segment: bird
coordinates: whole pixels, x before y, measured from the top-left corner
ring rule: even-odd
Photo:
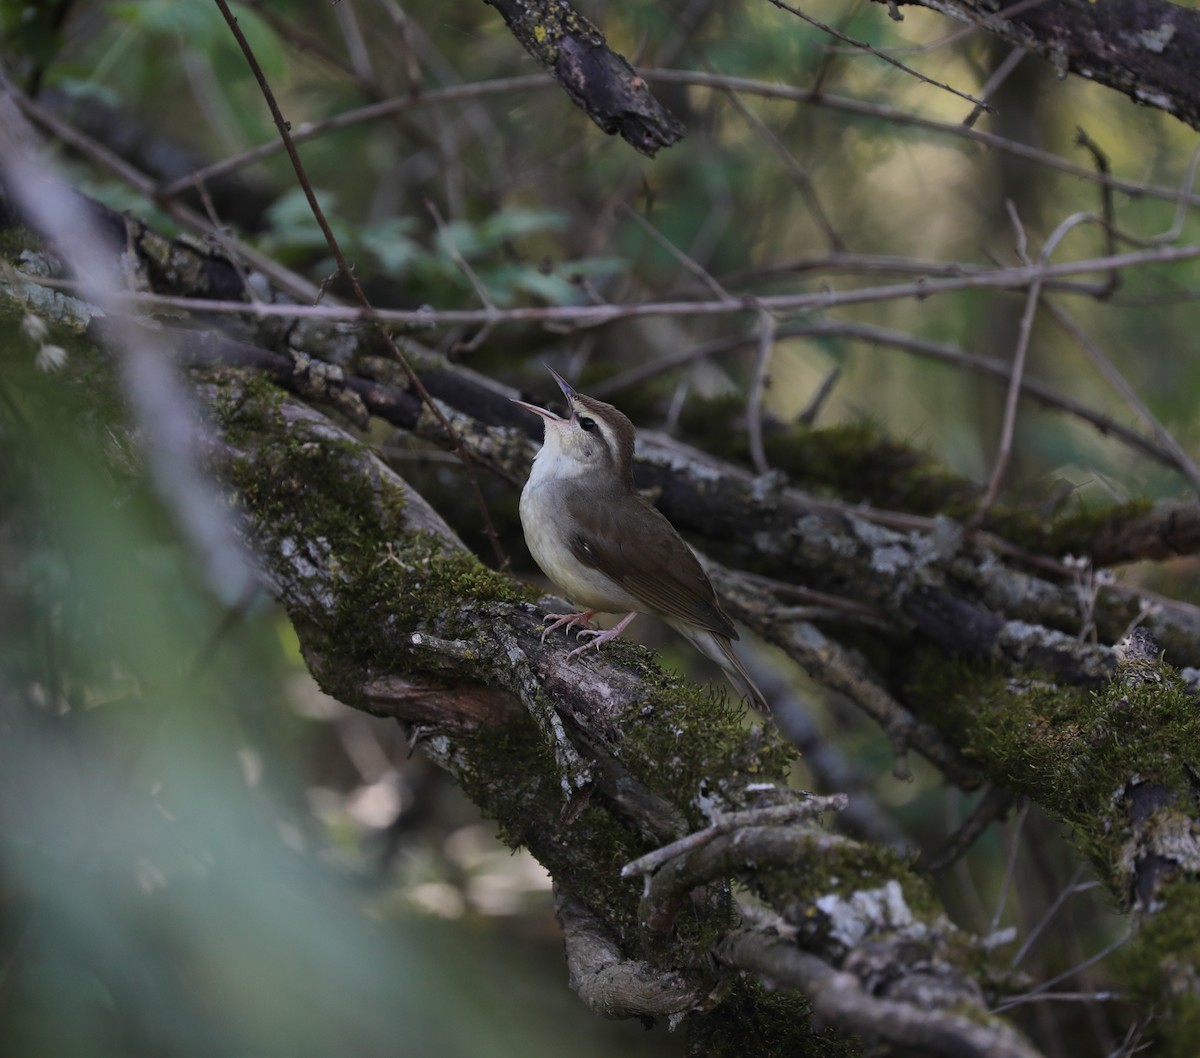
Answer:
[[[553,369],[549,369],[567,401],[567,418],[519,399],[514,402],[543,419],[545,436],[520,497],[519,511],[526,542],[534,560],[558,591],[580,610],[565,614],[547,614],[542,639],[559,628],[578,628],[577,637],[589,640],[566,656],[571,658],[619,637],[639,613],[653,614],[676,629],[705,655],[720,666],[737,692],[754,707],[766,710],[767,702],[731,645],[739,636],[701,564],[667,518],[637,492],[632,471],[636,432],[630,420],[614,406],[578,392]],[[624,618],[605,632],[589,627],[596,613],[625,613]]]

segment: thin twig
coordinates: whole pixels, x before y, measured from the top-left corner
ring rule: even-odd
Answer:
[[[813,425],[842,375],[842,370],[841,366],[835,366],[827,372],[821,383],[813,395],[797,417],[798,422],[807,426]]]
[[[1019,966],[1061,908],[1071,897],[1098,887],[1100,883],[1094,880],[1083,882],[1078,881],[1086,871],[1083,867],[1078,867],[1069,884],[1058,895],[1039,921],[1029,933],[1020,947],[1011,960],[1010,965],[1015,968]]]
[[[985,84],[980,93],[982,99],[989,99],[1000,87],[1016,68],[1027,53],[1024,48],[1014,47],[1000,64]],[[983,106],[977,104],[964,120],[963,125],[968,128],[973,127],[984,112]]]
[[[642,77],[658,82],[734,89],[745,94],[817,105],[830,109],[885,121],[897,125],[906,125],[979,143],[1015,157],[1022,158],[1091,182],[1104,182],[1118,191],[1137,197],[1151,197],[1177,202],[1183,199],[1192,205],[1200,205],[1200,194],[1190,192],[1182,195],[1178,189],[1111,177],[1106,179],[1087,166],[1079,165],[1052,153],[993,134],[966,127],[960,122],[946,122],[881,103],[818,92],[811,89],[770,83],[747,78],[701,72],[650,68],[641,71]]]
[[[999,359],[969,353],[952,343],[936,342],[875,325],[849,321],[825,320],[820,322],[781,324],[776,327],[776,340],[798,337],[838,337],[902,349],[923,357],[950,364],[1002,381],[1011,379],[1011,365]],[[1088,422],[1103,434],[1110,435],[1164,465],[1176,466],[1176,457],[1172,452],[1117,421],[1094,410],[1036,378],[1027,376],[1021,379],[1021,388],[1026,395]],[[653,378],[699,360],[751,346],[757,341],[755,335],[739,333],[675,353],[670,353],[590,386],[591,395],[607,399],[613,394],[640,385]],[[817,395],[823,399],[825,387],[837,376],[832,372]],[[802,422],[811,412],[807,409],[801,416]]]
[[[1010,790],[996,786],[991,786],[963,824],[949,837],[938,852],[930,858],[924,869],[934,876],[944,873],[960,860],[978,838],[995,822],[1005,815],[1016,799]]]
[[[810,175],[774,132],[740,97],[732,88],[726,90],[726,96],[751,127],[772,149],[797,186],[818,224],[825,233],[831,249],[835,252],[841,251],[844,246],[818,196]]]
[[[486,286],[461,253],[435,203],[427,198],[424,203],[434,220],[443,244],[450,258],[470,282],[480,300],[486,308],[494,311],[497,307]]]
[[[982,107],[989,113],[995,113],[994,109],[983,100],[924,75],[866,42],[842,33],[825,23],[781,0],[768,0],[775,6],[792,14],[833,37],[881,59],[922,82],[942,89],[967,101]]]
[[[255,301],[261,300],[237,252],[236,241],[229,238],[227,230],[222,224],[207,186],[203,181],[196,180],[195,189],[200,198],[206,214],[213,226],[210,238],[217,245],[236,272],[241,282],[242,288],[250,300]]]
[[[1035,314],[1041,299],[1044,278],[1039,274],[1030,283],[1026,299],[1026,306],[1021,319],[995,466],[987,488],[971,521],[973,527],[979,526],[997,498],[1010,460],[1020,389]],[[1038,257],[1037,266],[1044,267],[1065,236],[1077,227],[1087,223],[1104,223],[1092,213],[1081,212],[1070,215],[1058,225],[1046,241]],[[1025,231],[1010,200],[1006,204],[1017,232],[1019,256],[1025,265],[1032,265],[1027,256]]]
[[[769,311],[761,310],[759,314],[759,329],[757,351],[747,404],[747,426],[750,452],[753,465],[759,474],[767,474],[770,469],[763,446],[763,401],[767,385],[770,360],[775,341],[776,321]]]
[[[1104,183],[1099,183],[1105,243],[1105,252],[1111,255],[1117,251],[1117,234],[1112,189]],[[1076,143],[1089,151],[1093,158],[1097,171],[1103,176],[1107,176],[1109,172],[1108,159],[1099,146],[1085,131],[1081,126],[1076,129]],[[1105,290],[1098,295],[1103,300],[1111,296],[1120,284],[1120,271],[1113,270],[1108,273],[1108,278]]]
[[[363,83],[374,84],[376,79],[368,49],[360,27],[354,13],[353,4],[334,4],[334,13],[341,31],[350,63],[356,77]]]
[[[1084,329],[1065,309],[1053,302],[1047,300],[1046,307],[1055,322],[1081,346],[1103,376],[1150,429],[1161,447],[1169,453],[1173,464],[1190,482],[1193,489],[1200,493],[1200,468],[1183,447],[1159,420]]]
[[[658,245],[674,258],[686,269],[701,282],[721,301],[745,304],[745,299],[736,299],[701,265],[679,248],[638,212],[622,202],[617,204],[615,212],[631,219]]]
[[[968,140],[1001,152],[1092,182],[1098,182],[1129,195],[1200,205],[1200,193],[1097,174],[1094,170],[1047,151],[955,122],[946,122],[884,104],[797,87],[702,71],[651,68],[639,71],[646,79],[669,84],[681,84],[724,89],[771,99],[818,105],[824,108]],[[451,86],[385,100],[341,113],[318,123],[299,123],[293,133],[296,144],[330,132],[387,117],[415,108],[468,101],[523,91],[539,91],[559,87],[550,77],[538,74]],[[277,138],[255,148],[195,170],[146,194],[155,199],[168,199],[189,190],[194,174],[205,180],[231,173],[284,150]],[[26,112],[41,124],[42,117]]]
[[[947,33],[926,44],[899,46],[890,49],[893,54],[929,54],[947,47],[980,32],[980,26],[973,24],[968,24]],[[1049,0],[1018,0],[1013,4],[996,11],[993,17],[997,19],[1010,19],[1029,9],[1036,8]]]
[[[969,524],[973,527],[980,526],[997,498],[1010,461],[1022,380],[1034,319],[1041,295],[1042,281],[1036,278],[1028,288],[1025,307],[1020,322],[1005,405],[1001,431],[994,468],[985,492]],[[1028,264],[1025,232],[1011,199],[1005,202],[1018,235],[1018,255],[1022,262]]]
[[[405,373],[410,383],[445,431],[456,453],[464,464],[476,500],[483,526],[491,544],[498,566],[504,570],[508,563],[480,488],[472,459],[457,432],[432,398],[397,343],[382,323],[358,282],[331,229],[308,178],[280,108],[251,47],[225,0],[215,0],[239,46],[263,94],[307,201],[343,276],[350,286],[365,318],[371,321]]]
[[[997,898],[997,904],[990,923],[989,934],[998,932],[1014,876],[1021,835],[1029,812],[1029,803],[1026,799],[1022,804],[1016,819],[1010,841],[1010,848],[1000,892]]]
[[[763,309],[781,313],[822,311],[847,306],[913,298],[920,299],[963,290],[992,289],[1026,289],[1036,278],[1046,286],[1053,280],[1115,268],[1132,268],[1200,259],[1200,244],[1132,251],[1112,256],[1056,263],[1041,263],[993,269],[968,275],[924,279],[913,282],[836,291],[826,290],[796,294],[758,296],[752,299],[725,301],[669,300],[577,306],[526,306],[495,310],[422,308],[407,310],[328,306],[263,304],[132,293],[122,295],[122,301],[224,315],[243,315],[261,318],[285,317],[353,321],[367,320],[423,327],[480,324],[538,323],[563,327],[590,328],[634,318],[681,316],[726,316]],[[27,281],[66,289],[70,284],[27,277]]]
[[[519,91],[536,90],[559,87],[548,75],[538,74],[454,86],[388,99],[344,112],[322,121],[299,123],[293,132],[293,141],[298,144],[334,131],[396,115],[411,109],[470,100]],[[164,185],[157,190],[157,197],[170,198],[187,191],[194,176],[207,180],[237,171],[279,153],[285,149],[277,138],[246,151],[207,165]]]
[[[212,234],[212,227],[202,215],[178,203],[166,201],[158,203],[155,181],[102,144],[50,112],[11,85],[7,90],[23,114],[59,140],[117,177],[151,201],[156,203],[175,220],[190,229],[208,234]],[[226,234],[226,238],[248,264],[270,278],[281,290],[294,297],[311,302],[318,297],[318,286],[246,243]],[[186,186],[192,187],[192,179],[189,175]]]
[[[1098,952],[1067,970],[1043,982],[1036,987],[1027,992],[1004,1001],[992,1009],[992,1013],[999,1013],[1030,1001],[1034,997],[1040,995],[1062,981],[1067,979],[1099,962],[1128,942],[1132,936],[1131,932],[1113,942]]]

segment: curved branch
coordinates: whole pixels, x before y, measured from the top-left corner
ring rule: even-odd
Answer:
[[[747,929],[733,932],[718,945],[717,957],[728,966],[759,974],[777,983],[801,990],[812,999],[814,1013],[828,1023],[868,1039],[882,1040],[914,1049],[915,1053],[946,1056],[950,1058],[1035,1058],[1039,1054],[1013,1030],[990,1020],[985,1023],[942,1009],[923,1009],[913,1004],[877,998],[864,989],[855,974],[840,972],[823,960],[763,931]]]
[[[555,912],[563,931],[570,986],[593,1012],[612,1018],[673,1016],[686,1012],[702,999],[706,990],[677,971],[665,971],[644,961],[626,959],[620,948],[604,930],[602,922],[578,899],[569,895],[563,886],[555,885]]]

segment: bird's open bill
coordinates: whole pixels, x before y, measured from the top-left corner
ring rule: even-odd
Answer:
[[[561,423],[569,421],[542,407],[519,400],[513,399],[514,403],[548,420]],[[547,367],[547,369],[555,379],[563,393],[570,408],[570,402],[575,395],[574,389],[554,369]]]

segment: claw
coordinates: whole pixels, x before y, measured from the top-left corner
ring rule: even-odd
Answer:
[[[571,659],[593,647],[598,650],[603,643],[608,642],[619,637],[637,614],[636,610],[625,616],[619,623],[609,630],[581,629],[577,634],[577,638],[589,637],[589,641],[568,653],[567,658]]]
[[[568,614],[545,614],[543,621],[554,621],[544,629],[541,638],[542,643],[546,640],[547,635],[561,627],[566,626],[568,634],[571,628],[576,625],[584,626],[580,631],[588,631],[587,624],[597,611],[591,610],[578,613]]]

